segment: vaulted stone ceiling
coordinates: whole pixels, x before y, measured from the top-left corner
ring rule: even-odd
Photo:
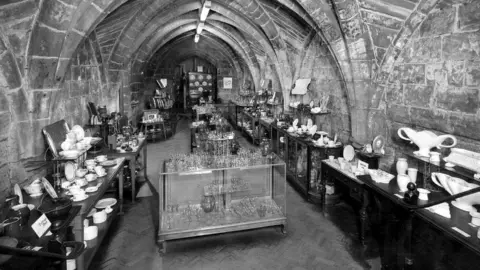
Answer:
[[[341,135],[342,140],[364,142],[381,133],[388,138],[387,159],[393,160],[400,145],[394,134],[398,126],[408,125],[457,135],[471,148],[480,148],[480,105],[479,99],[480,75],[480,1],[472,0],[212,0],[212,8],[198,45],[192,46],[201,0],[2,0],[0,4],[0,127],[0,151],[0,169],[0,177],[24,180],[26,175],[23,164],[24,160],[41,158],[45,149],[40,129],[45,125],[64,117],[70,124],[87,122],[86,102],[91,101],[107,105],[110,110],[122,110],[131,116],[139,112],[130,108],[130,99],[139,92],[146,75],[161,69],[160,62],[172,64],[189,56],[199,56],[223,67],[230,67],[245,78],[251,78],[257,88],[261,79],[271,79],[275,90],[283,91],[288,105],[291,86],[297,78],[312,78],[308,100],[326,94],[330,96],[332,113],[324,120],[324,128]]]

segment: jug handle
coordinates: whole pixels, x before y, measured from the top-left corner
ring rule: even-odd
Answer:
[[[439,147],[436,148],[442,148],[440,147],[448,148],[453,147],[457,144],[457,140],[455,136],[451,135],[443,135],[447,138],[451,138],[453,141],[454,142],[450,145],[444,145],[443,143],[437,146]]]
[[[407,137],[404,137],[402,133],[402,130],[403,132],[404,128],[399,128],[397,132],[399,137],[405,140],[411,141],[411,139]]]
[[[443,187],[439,182],[437,179],[437,177],[436,173],[431,173],[431,178],[432,180],[437,186],[442,187]]]

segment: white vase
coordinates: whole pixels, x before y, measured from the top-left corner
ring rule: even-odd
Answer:
[[[400,191],[404,192],[408,190],[407,187],[407,186],[410,181],[410,177],[406,174],[398,174],[397,177],[397,183],[400,190]]]
[[[406,158],[398,158],[396,165],[397,174],[399,175],[403,175],[406,174],[408,168],[408,164]]]

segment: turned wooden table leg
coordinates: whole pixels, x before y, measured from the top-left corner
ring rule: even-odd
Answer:
[[[359,212],[360,218],[360,228],[359,232],[360,242],[362,246],[364,252],[366,249],[366,242],[365,238],[366,232],[368,225],[368,219],[367,208],[369,204],[369,196],[368,192],[364,189],[362,189],[362,204]]]
[[[405,222],[404,230],[405,230],[404,238],[405,250],[405,262],[404,269],[407,270],[413,270],[413,266],[414,262],[412,250],[412,234],[413,232],[412,227],[413,213],[409,212]]]
[[[328,217],[328,213],[326,205],[326,187],[327,179],[326,175],[328,174],[328,169],[325,169],[329,166],[322,166],[322,169],[320,185],[321,203],[321,209],[324,216],[324,217]]]

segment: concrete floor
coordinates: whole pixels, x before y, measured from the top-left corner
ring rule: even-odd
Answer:
[[[368,267],[358,259],[357,235],[353,210],[345,204],[335,205],[337,215],[330,219],[324,218],[317,207],[307,202],[288,185],[287,192],[287,235],[283,235],[278,229],[270,228],[174,241],[168,243],[168,252],[164,255],[159,255],[155,240],[158,227],[158,197],[154,191],[152,196],[140,198],[138,203],[127,205],[125,215],[118,218],[103,242],[90,268],[103,270],[112,269],[163,269],[170,270],[193,269],[217,270],[238,269],[283,269],[287,270],[314,269],[367,269]],[[145,183],[153,190],[158,186],[158,174],[161,162],[172,152],[189,152],[190,137],[187,121],[180,121],[175,137],[163,142],[148,144],[148,176],[151,184]],[[379,269],[378,257],[368,261],[372,265],[372,269]],[[253,147],[242,138],[240,144],[244,147]]]

